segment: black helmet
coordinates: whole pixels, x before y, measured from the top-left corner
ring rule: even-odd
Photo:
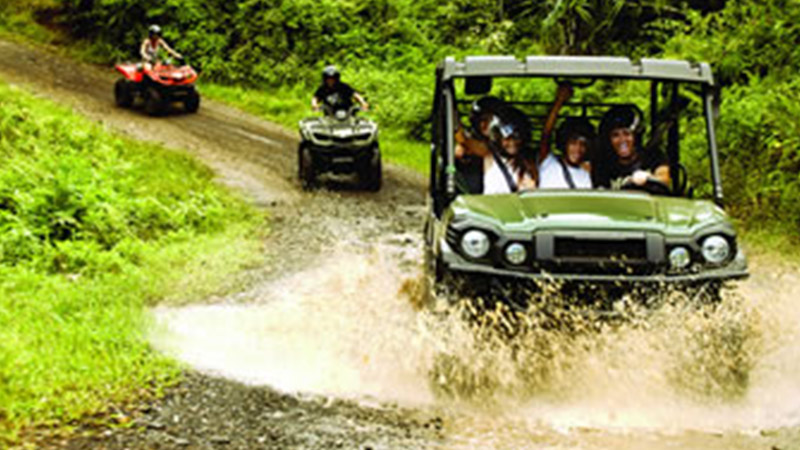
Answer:
[[[609,134],[615,129],[620,128],[626,128],[635,133],[642,132],[641,128],[642,120],[640,112],[632,106],[624,105],[616,105],[606,112],[603,117],[601,122],[600,129],[603,138],[608,138]]]
[[[323,69],[322,73],[323,83],[327,78],[332,78],[339,81],[340,77],[340,73],[336,66],[332,65],[328,65]]]
[[[500,98],[493,96],[485,96],[473,102],[470,111],[469,119],[473,132],[480,135],[480,122],[485,119],[488,115],[493,114],[505,105],[505,102]]]
[[[161,27],[155,24],[154,24],[149,27],[148,31],[150,36],[160,36],[161,34]]]
[[[596,136],[594,127],[588,119],[583,117],[568,117],[561,123],[556,132],[556,147],[563,151],[566,149],[566,144],[569,139],[581,138],[586,140],[589,146],[595,140]]]
[[[490,137],[493,142],[498,143],[503,139],[511,137],[522,141],[523,146],[529,145],[531,134],[531,128],[529,119],[523,112],[516,108],[507,105],[498,109],[490,125]]]

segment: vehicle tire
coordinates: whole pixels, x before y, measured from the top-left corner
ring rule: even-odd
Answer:
[[[370,160],[369,164],[360,171],[359,176],[359,180],[363,188],[369,191],[376,192],[380,190],[382,186],[382,165],[380,152],[377,143],[374,148],[374,153]]]
[[[198,92],[194,88],[189,93],[187,97],[184,101],[184,105],[186,113],[195,113],[198,111],[200,104],[200,97]]]
[[[167,104],[166,100],[162,94],[158,89],[152,87],[147,89],[145,99],[145,110],[148,115],[154,116],[158,116],[162,115],[166,112]]]
[[[317,176],[312,153],[306,146],[301,145],[298,152],[298,158],[299,176],[303,190],[309,191],[317,188]]]
[[[115,84],[115,88],[114,92],[115,96],[115,102],[117,106],[126,108],[130,107],[133,103],[134,98],[132,89],[131,82],[125,79],[119,79]]]

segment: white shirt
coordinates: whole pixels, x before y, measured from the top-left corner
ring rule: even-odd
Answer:
[[[483,183],[483,194],[505,194],[512,193],[506,178],[496,160],[492,160],[489,169],[484,172]],[[506,167],[511,177],[519,189],[520,183],[518,173],[511,164],[509,159],[498,157]],[[525,173],[524,178],[529,180],[529,175]]]
[[[564,171],[561,163],[559,162],[558,157],[551,153],[539,164],[539,188],[554,189],[560,188],[565,189],[570,189],[570,185],[565,177]],[[589,189],[593,188],[590,173],[582,167],[575,167],[565,163],[565,165],[574,182],[575,188],[582,189]]]

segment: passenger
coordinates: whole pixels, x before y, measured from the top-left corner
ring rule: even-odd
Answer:
[[[332,113],[338,110],[349,110],[352,106],[354,98],[358,102],[362,110],[367,111],[369,106],[362,96],[358,93],[349,85],[340,80],[340,73],[335,66],[329,65],[323,69],[322,76],[322,83],[314,94],[311,105],[313,111],[319,111],[323,105],[328,106],[328,112]]]
[[[558,88],[556,98],[547,118],[540,143],[539,162],[539,188],[592,189],[592,182],[590,168],[587,156],[596,138],[593,125],[586,118],[570,117],[563,121],[556,134],[557,148],[561,151],[561,155],[555,155],[551,150],[551,135],[560,110],[563,105],[573,94],[572,87],[568,84],[561,84]]]
[[[656,149],[645,150],[641,149],[641,140],[640,117],[636,110],[627,106],[615,106],[604,115],[601,124],[601,144],[605,154],[600,156],[596,161],[593,176],[594,186],[611,187],[621,187],[623,183],[632,183],[638,186],[643,186],[651,180],[670,186],[670,172],[667,159],[662,152]]]
[[[470,127],[466,129],[459,120],[457,122],[455,155],[458,160],[469,156],[477,156],[482,158],[488,156],[490,152],[488,147],[489,139],[489,129],[491,122],[497,111],[506,105],[504,101],[499,98],[492,96],[487,96],[474,101],[471,107],[469,119]]]
[[[157,25],[150,25],[148,32],[148,37],[141,43],[140,52],[146,67],[150,68],[158,62],[158,53],[160,48],[162,48],[176,59],[182,59],[182,55],[171,48],[161,37],[161,28]]]
[[[531,163],[530,146],[530,140],[531,130],[530,123],[526,115],[514,107],[504,107],[498,111],[489,125],[489,146],[490,154],[484,158],[483,194],[512,193],[536,188],[536,179],[535,164]]]

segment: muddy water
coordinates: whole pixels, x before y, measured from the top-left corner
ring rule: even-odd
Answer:
[[[781,448],[793,448],[795,435],[786,437],[782,430],[800,426],[800,281],[792,271],[761,270],[756,265],[753,277],[727,296],[722,307],[697,310],[682,307],[679,301],[648,318],[613,326],[578,325],[565,332],[535,326],[511,341],[493,335],[476,338],[476,332],[458,320],[435,317],[414,311],[409,300],[408,281],[416,279],[415,252],[401,246],[380,243],[360,251],[334,249],[314,267],[256,287],[248,304],[221,304],[155,311],[158,325],[154,340],[158,347],[202,371],[258,385],[268,385],[283,391],[353,399],[368,404],[392,403],[433,411],[445,416],[446,448],[672,448],[750,448],[781,435]],[[447,387],[464,382],[449,372],[446,378],[437,362],[442,354],[455,356],[479,375],[468,398],[454,397]]]

